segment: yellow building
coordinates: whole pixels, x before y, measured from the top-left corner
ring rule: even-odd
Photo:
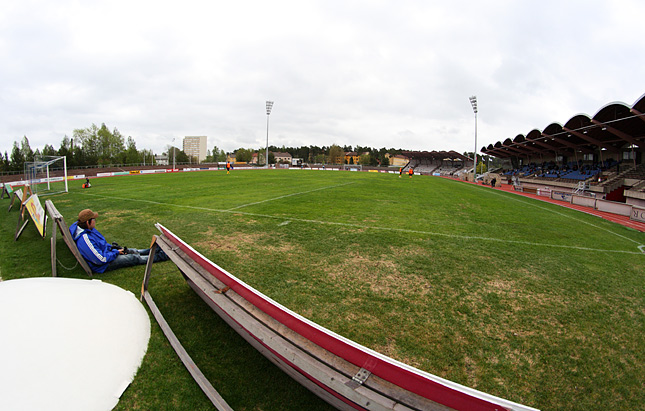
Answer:
[[[392,156],[389,158],[390,164],[390,166],[394,166],[401,167],[407,165],[410,160],[408,157],[401,155],[394,155],[396,156]]]
[[[360,157],[358,153],[356,152],[345,152],[344,156],[344,160],[345,164],[359,164]]]

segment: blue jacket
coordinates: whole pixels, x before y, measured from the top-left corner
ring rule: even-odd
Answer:
[[[110,262],[114,260],[120,253],[117,249],[112,250],[112,246],[105,239],[102,234],[95,229],[83,229],[78,226],[78,220],[69,227],[70,233],[83,257],[88,263],[93,272],[99,273],[103,273],[106,269]]]

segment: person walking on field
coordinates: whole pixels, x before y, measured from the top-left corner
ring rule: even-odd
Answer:
[[[410,167],[408,172],[409,176],[409,178],[413,178],[412,177],[414,173],[413,168]]]
[[[227,175],[230,174],[231,165],[229,161],[227,161],[226,165]]]
[[[401,166],[399,169],[399,178],[401,178],[403,168]]]

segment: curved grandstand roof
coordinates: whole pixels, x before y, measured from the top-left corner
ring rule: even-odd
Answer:
[[[470,158],[463,155],[453,150],[450,151],[430,151],[432,152],[424,151],[405,151],[401,154],[409,158],[422,159],[426,159],[443,160],[447,159],[454,160],[471,160]]]
[[[586,153],[592,153],[600,148],[617,157],[624,148],[631,147],[638,147],[641,151],[645,146],[645,93],[630,107],[620,102],[609,103],[603,107],[591,118],[584,114],[575,115],[563,125],[556,123],[551,123],[542,131],[535,129],[529,132],[526,136],[519,134],[513,139],[508,138],[502,142],[498,142],[481,148],[481,153],[501,158],[520,157],[526,157],[544,154],[556,154],[573,155],[577,152]]]

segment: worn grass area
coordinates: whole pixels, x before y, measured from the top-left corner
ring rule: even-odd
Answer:
[[[160,222],[219,265],[278,302],[344,336],[418,368],[480,390],[541,409],[642,409],[645,402],[645,301],[644,289],[645,257],[636,247],[645,243],[645,235],[589,215],[486,188],[433,177],[398,178],[395,174],[317,171],[235,171],[231,174],[208,172],[131,176],[95,180],[88,191],[73,186],[69,194],[51,197],[69,223],[86,206],[100,212],[97,227],[110,240],[127,246],[146,247],[156,232],[152,223]],[[153,296],[191,355],[223,396],[236,410],[327,409],[327,405],[289,379],[243,341],[189,289],[172,263],[156,264],[150,288]],[[119,404],[119,409],[208,409],[208,402],[174,354],[159,329],[154,324],[150,346],[139,373]],[[5,279],[50,275],[48,243],[28,227],[18,243],[12,242],[18,213],[0,213],[2,254],[0,276]],[[99,276],[103,279],[139,294],[144,268],[131,268]],[[60,240],[57,246],[61,276],[83,278],[80,267],[65,271],[75,263]]]

